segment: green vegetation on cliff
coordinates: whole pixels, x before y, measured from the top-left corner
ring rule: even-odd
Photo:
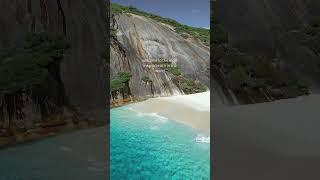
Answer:
[[[130,80],[132,76],[130,73],[126,72],[119,72],[111,81],[111,92],[116,91],[118,91],[126,87],[126,85]]]
[[[110,91],[111,97],[113,100],[118,98],[118,95],[122,96],[123,99],[130,97],[132,95],[131,92],[129,85],[129,82],[132,76],[129,72],[119,72],[115,75],[117,76],[112,77],[110,87]]]
[[[247,99],[248,103],[255,102],[263,102],[267,100],[281,99],[286,98],[291,98],[299,96],[309,94],[309,84],[299,78],[291,72],[279,68],[276,64],[272,64],[268,59],[260,57],[256,57],[252,56],[242,53],[237,50],[233,49],[228,49],[225,53],[224,57],[219,61],[215,61],[216,66],[218,66],[225,76],[228,87],[233,90],[236,95],[241,99]]]
[[[183,73],[180,67],[174,64],[169,60],[167,59],[163,58],[158,61],[154,61],[153,64],[158,66],[161,69],[172,75],[173,77],[172,81],[173,81],[175,85],[181,89],[185,94],[190,94],[203,92],[207,91],[207,87],[203,84],[200,82],[186,77]],[[146,83],[148,82],[152,82],[149,78],[148,76],[143,76],[142,79],[142,81]]]
[[[145,83],[152,82],[152,81],[149,77],[145,75],[146,76],[143,76],[141,80]]]
[[[185,94],[190,94],[203,92],[207,91],[207,87],[205,85],[198,81],[185,77],[185,76],[179,66],[175,65],[174,65],[169,61],[164,61],[165,65],[165,66],[161,68],[168,72],[174,76],[173,81]]]
[[[178,86],[185,94],[191,94],[204,92],[208,90],[206,86],[203,84],[201,82],[190,79],[183,76],[175,76],[174,81]]]
[[[117,30],[115,29],[111,26],[110,27],[110,38],[116,38]]]
[[[307,27],[303,30],[304,37],[303,42],[306,46],[310,48],[315,54],[320,55],[320,20],[313,22]]]
[[[165,18],[154,14],[145,12],[138,9],[132,6],[123,6],[116,3],[111,3],[111,14],[130,13],[138,15],[147,17],[162,23],[167,24],[174,27],[176,32],[183,35],[185,33],[186,33],[192,36],[193,38],[198,39],[204,44],[208,46],[209,46],[210,30],[202,28],[191,27],[186,25],[181,24],[174,20],[169,18]]]
[[[178,76],[182,75],[182,71],[178,66],[174,66],[172,67],[165,67],[164,69],[172,74],[176,76]]]
[[[20,49],[16,49],[2,50],[0,54],[0,94],[5,93],[13,93],[16,91],[29,86],[40,84],[45,80],[48,74],[48,66],[55,61],[63,58],[64,52],[69,46],[64,36],[62,35],[50,33],[43,33],[37,34],[29,33],[26,38],[25,44],[24,48]]]
[[[292,72],[286,70],[280,66],[279,62],[274,62],[270,59],[263,57],[252,56],[233,48],[229,47],[228,42],[228,37],[222,25],[213,17],[212,22],[214,26],[213,35],[211,43],[211,48],[213,52],[213,69],[220,72],[214,72],[214,74],[218,74],[224,80],[225,86],[233,91],[237,97],[245,103],[252,103],[270,101],[278,99],[291,98],[303,95],[309,94],[310,85],[297,76]],[[307,34],[311,34],[307,41],[312,47],[316,47],[317,42],[315,38],[317,30],[316,29],[317,26],[313,26],[309,30]]]
[[[24,45],[22,48],[15,48],[3,50],[0,50],[0,122],[0,128],[4,128],[10,130],[14,127],[25,128],[26,124],[24,120],[26,115],[23,109],[26,103],[30,101],[37,106],[37,110],[41,113],[41,118],[46,119],[51,112],[59,112],[62,106],[65,102],[63,85],[60,78],[59,63],[63,58],[65,51],[70,47],[64,35],[53,33],[29,33],[26,37]],[[13,120],[19,120],[19,123]]]
[[[218,24],[215,24],[213,28],[213,35],[214,33],[213,40],[214,44],[222,44],[227,43],[228,39],[227,33],[225,31],[222,25]]]

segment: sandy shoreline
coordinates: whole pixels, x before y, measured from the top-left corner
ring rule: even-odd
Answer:
[[[43,140],[47,138],[63,135],[71,133],[74,133],[80,130],[91,129],[105,126],[105,122],[95,121],[81,121],[76,124],[76,123],[69,122],[63,121],[54,121],[46,123],[40,124],[37,126],[33,128],[26,131],[15,131],[15,132],[11,134],[5,133],[1,133],[0,131],[0,149],[17,145]]]
[[[148,100],[129,105],[134,109],[140,112],[147,113],[156,113],[160,115],[179,122],[183,123],[201,131],[206,131],[206,132],[210,130],[210,92],[201,93],[188,95],[183,95],[168,97],[153,98]]]

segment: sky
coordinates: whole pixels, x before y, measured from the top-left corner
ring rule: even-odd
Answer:
[[[131,5],[139,9],[144,11],[149,12],[165,17],[173,19],[183,24],[195,27],[205,28],[209,29],[210,25],[210,0],[112,0],[110,1],[123,5],[127,5],[125,6]]]

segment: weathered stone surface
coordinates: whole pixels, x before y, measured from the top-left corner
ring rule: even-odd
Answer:
[[[293,32],[300,30],[311,22],[320,17],[320,1],[314,0],[288,0],[284,1],[278,0],[221,0],[216,2],[216,6],[215,9],[217,18],[221,24],[223,24],[229,35],[229,42],[231,46],[240,48],[242,50],[255,55],[264,55],[271,58],[279,58],[286,66],[299,72],[302,76],[306,76],[316,84],[320,84],[319,71],[318,65],[320,62],[320,58],[300,42]]]
[[[14,1],[8,0],[2,0],[0,3],[0,48],[21,47],[24,41],[27,32],[59,32],[65,34],[71,46],[61,63],[60,72],[64,87],[66,97],[69,104],[79,110],[82,115],[88,117],[93,117],[97,120],[105,121],[106,117],[105,110],[107,102],[106,97],[106,82],[107,72],[101,55],[106,49],[106,31],[107,23],[105,1],[101,0],[81,0],[77,1],[67,0],[18,0]]]
[[[111,77],[114,77],[118,72],[123,71],[131,72],[132,76],[129,84],[132,94],[136,97],[141,99],[156,96],[168,96],[178,94],[182,94],[182,92],[173,82],[173,78],[168,72],[157,72],[153,70],[149,70],[143,66],[143,60],[149,60],[153,61],[160,58],[172,59],[176,60],[177,64],[181,69],[185,75],[185,76],[194,80],[198,80],[209,87],[210,76],[209,73],[210,55],[209,48],[194,40],[190,39],[186,39],[174,31],[172,27],[163,24],[151,19],[141,16],[129,14],[114,15],[112,25],[117,31],[117,35],[116,39],[112,41],[111,48],[111,58],[110,63]],[[142,77],[146,75],[152,80],[154,87],[153,91],[150,83],[146,83],[142,81]]]

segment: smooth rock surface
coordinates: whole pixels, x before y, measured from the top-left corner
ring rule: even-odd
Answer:
[[[27,32],[47,32],[64,33],[71,46],[65,55],[65,57],[62,61],[60,69],[61,78],[63,82],[66,96],[71,106],[76,107],[85,117],[94,119],[104,121],[106,116],[105,110],[106,104],[106,81],[107,73],[101,54],[107,50],[106,46],[107,30],[106,5],[104,0],[82,0],[78,1],[66,0],[18,0],[14,1],[8,0],[2,0],[0,3],[0,48],[13,48],[22,47]]]
[[[134,96],[144,98],[152,97],[152,93],[150,84],[146,84],[141,80],[143,76],[148,76],[153,81],[154,87],[154,96],[166,96],[182,94],[184,93],[172,82],[172,76],[166,72],[159,72],[152,70],[143,67],[144,61],[148,60],[153,61],[160,58],[164,58],[176,61],[177,65],[181,68],[184,74],[189,78],[200,81],[209,87],[210,76],[209,63],[210,56],[209,47],[204,46],[199,41],[184,38],[173,30],[172,27],[163,24],[149,18],[132,14],[122,14],[114,16],[112,25],[117,31],[117,39],[111,43],[111,58],[110,63],[111,77],[115,76],[117,72],[124,71],[131,72],[132,76],[129,86]]]
[[[306,76],[306,78],[314,82],[316,87],[319,87],[320,80],[319,76],[320,70],[319,68],[320,58],[301,42],[294,32],[302,29],[307,25],[320,17],[320,1],[316,0],[231,0],[220,0],[215,2],[216,5],[213,10],[216,14],[218,21],[224,26],[225,30],[228,34],[229,42],[232,47],[236,47],[251,54],[258,55],[263,55],[272,58],[277,58],[281,60],[284,65],[294,70],[302,76]]]

